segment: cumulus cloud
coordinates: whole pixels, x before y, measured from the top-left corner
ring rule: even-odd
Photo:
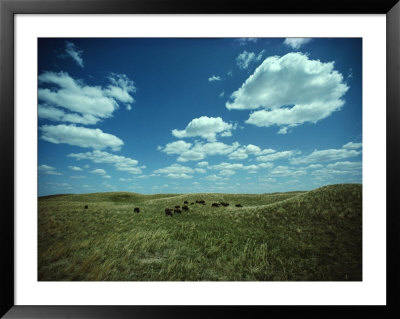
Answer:
[[[113,112],[119,107],[119,102],[124,103],[132,103],[135,99],[130,95],[136,91],[133,81],[129,80],[124,74],[116,74],[112,73],[108,78],[111,84],[104,88],[99,86],[91,86],[85,85],[83,81],[74,79],[65,72],[43,72],[38,78],[40,87],[38,90],[39,105],[38,110],[38,117],[54,121],[67,122],[85,124],[95,124],[104,119],[111,117]],[[43,87],[45,84],[52,87]]]
[[[224,96],[225,92],[223,90],[219,95],[220,99],[221,98]]]
[[[203,162],[199,162],[198,161],[197,166],[202,167],[207,167],[208,166],[208,162],[206,161],[201,161]]]
[[[362,143],[358,143],[350,142],[344,145],[343,146],[344,149],[358,149],[362,147]]]
[[[315,123],[331,115],[334,111],[338,111],[344,104],[342,97],[349,88],[343,81],[343,76],[334,69],[334,62],[323,63],[318,60],[310,60],[306,55],[299,53],[289,53],[282,57],[274,56],[266,58],[262,63],[237,91],[233,92],[226,105],[227,109],[246,110],[256,110],[249,117],[246,123],[262,127],[276,125],[285,127],[294,127],[306,122]],[[283,128],[279,131],[282,135],[287,132],[287,128]]]
[[[97,164],[109,164],[114,166],[116,170],[121,171],[127,172],[133,174],[141,174],[142,172],[141,168],[137,167],[138,161],[134,159],[128,157],[117,155],[112,154],[102,151],[96,150],[92,152],[80,153],[73,153],[66,155],[69,157],[74,158],[78,160],[89,160]]]
[[[180,179],[188,179],[193,178],[193,176],[185,174],[185,173],[178,174],[172,173],[168,174],[165,176],[169,178]]]
[[[86,179],[86,176],[82,175],[73,175],[75,176],[70,176],[71,179]]]
[[[286,38],[283,43],[284,44],[296,50],[301,48],[300,47],[308,43],[313,39],[309,38]]]
[[[243,70],[243,69],[247,69],[251,63],[256,62],[261,60],[263,53],[264,55],[264,50],[257,55],[253,52],[250,52],[244,51],[237,56],[236,61],[238,67]]]
[[[83,171],[83,169],[79,167],[75,166],[68,166],[71,170],[76,171]]]
[[[245,45],[251,43],[256,43],[258,40],[258,38],[246,37],[244,38],[239,38],[235,39],[235,42],[239,44],[240,45]]]
[[[103,149],[108,147],[115,151],[120,150],[121,146],[124,144],[122,140],[111,134],[105,133],[101,130],[75,126],[74,124],[68,125],[61,124],[57,125],[44,125],[39,129],[42,132],[41,139],[52,143],[59,144],[63,143],[84,148]]]
[[[207,79],[209,80],[207,81],[212,82],[217,81],[221,81],[221,80],[220,76],[217,76],[213,75]]]
[[[261,155],[275,152],[275,150],[271,149],[267,149],[261,150],[261,148],[255,145],[249,144],[245,146],[239,148],[235,151],[228,155],[229,159],[241,160],[244,159],[248,158],[249,155]]]
[[[185,166],[178,164],[175,163],[167,167],[155,170],[154,169],[154,173],[159,174],[164,174],[165,177],[177,179],[189,179],[193,177],[193,176],[187,174],[191,174],[195,173],[195,170],[190,167]]]
[[[172,135],[178,138],[193,137],[199,136],[212,142],[217,140],[216,139],[217,134],[221,134],[221,136],[231,136],[231,130],[236,128],[233,124],[227,123],[225,122],[219,117],[214,118],[214,117],[201,116],[200,118],[196,118],[189,122],[189,123],[184,130],[178,130],[176,129],[172,130]]]
[[[225,144],[221,142],[209,142],[211,143],[196,142],[193,146],[193,144],[182,141],[175,141],[167,144],[164,148],[162,146],[159,150],[168,154],[169,155],[179,155],[177,159],[179,162],[196,161],[204,159],[208,156],[219,155],[224,155],[228,154],[232,152],[239,147],[239,143],[235,142],[231,145]]]
[[[57,172],[56,168],[48,165],[42,164],[44,165],[40,165],[38,168],[39,173],[49,175],[62,175],[62,173],[58,172]]]
[[[90,172],[90,173],[98,175],[105,175],[106,173],[107,172],[103,169],[95,169],[91,171]]]
[[[279,176],[299,176],[307,174],[306,170],[302,169],[294,170],[293,169],[288,167],[289,166],[278,166],[272,170],[271,173],[272,175]]]
[[[214,174],[213,175],[209,175],[204,178],[205,180],[209,181],[213,181],[222,180],[223,178]]]
[[[340,161],[342,162],[337,162],[332,164],[328,164],[326,167],[316,170],[311,173],[314,176],[324,177],[328,177],[336,175],[361,175],[362,169],[362,163],[360,162]]]
[[[84,63],[82,57],[82,55],[83,51],[78,48],[75,44],[69,41],[65,41],[65,51],[66,55],[72,58],[79,66],[83,68],[84,67]]]
[[[236,170],[244,170],[250,173],[253,173],[258,171],[258,169],[263,168],[272,168],[274,164],[270,163],[262,163],[258,164],[244,165],[240,163],[233,163],[221,162],[221,163],[214,165],[212,165],[208,166],[208,169],[217,170],[219,170],[221,175],[229,176],[234,174]]]
[[[274,161],[279,159],[288,158],[289,158],[296,153],[293,151],[283,151],[281,152],[277,152],[267,155],[258,156],[256,159],[257,161],[266,162]]]
[[[319,150],[315,150],[310,154],[306,156],[302,157],[293,158],[289,161],[293,164],[306,164],[318,162],[322,162],[338,160],[357,156],[361,154],[361,151],[350,149],[343,148],[341,149],[333,149]]]

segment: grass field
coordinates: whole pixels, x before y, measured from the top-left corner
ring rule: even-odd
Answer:
[[[362,186],[358,184],[340,184],[327,186],[310,191],[252,195],[242,194],[166,194],[146,195],[122,192],[73,195],[56,195],[38,198],[38,279],[42,281],[358,281],[362,280]],[[189,201],[189,211],[169,217],[163,212],[165,208],[183,204],[185,200]],[[229,207],[211,207],[212,202],[229,202]],[[204,200],[206,204],[190,204],[197,200]],[[140,213],[133,213],[134,207],[140,207]],[[239,202],[243,207],[235,207]]]

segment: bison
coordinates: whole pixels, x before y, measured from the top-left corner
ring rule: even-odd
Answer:
[[[176,205],[175,208],[178,209],[181,207],[178,205]]]
[[[239,207],[244,207],[240,204],[237,204],[234,206]]]
[[[181,214],[182,212],[179,208],[175,208],[177,209],[174,209],[174,213],[177,214]]]
[[[229,203],[223,202],[221,202],[221,205],[225,207],[229,206]]]
[[[172,209],[166,208],[165,207],[165,212],[166,216],[172,216],[170,217],[174,216],[172,214]]]
[[[137,207],[135,208],[134,209],[134,213],[139,213],[140,211],[141,210]]]
[[[84,209],[88,209],[88,205],[86,205],[85,204]]]
[[[194,205],[194,202],[191,202],[190,205]]]
[[[189,210],[189,207],[185,205],[185,206],[182,207],[182,210],[187,211]]]
[[[187,202],[185,199],[184,204],[188,204],[188,200]]]
[[[212,205],[210,206],[214,207],[218,207],[221,205],[218,203],[212,203]]]

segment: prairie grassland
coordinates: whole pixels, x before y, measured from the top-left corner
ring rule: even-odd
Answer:
[[[146,195],[123,192],[49,196],[38,198],[38,279],[42,281],[358,281],[362,280],[362,186],[358,184],[340,184],[327,186],[310,191],[252,195],[242,194],[168,194]],[[189,212],[165,216],[164,209],[183,204],[186,199],[189,203]],[[229,202],[229,207],[211,207],[212,202]],[[191,203],[201,199],[205,200],[205,205]],[[140,214],[133,213],[134,206],[140,208]],[[235,207],[239,202],[243,207]]]

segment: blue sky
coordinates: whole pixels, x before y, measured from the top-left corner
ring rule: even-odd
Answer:
[[[38,40],[38,188],[39,196],[61,193],[81,193],[123,191],[143,193],[183,193],[206,192],[231,193],[263,193],[313,189],[331,183],[362,183],[362,40],[358,38],[155,38],[121,38],[115,39],[93,38],[43,38]]]

